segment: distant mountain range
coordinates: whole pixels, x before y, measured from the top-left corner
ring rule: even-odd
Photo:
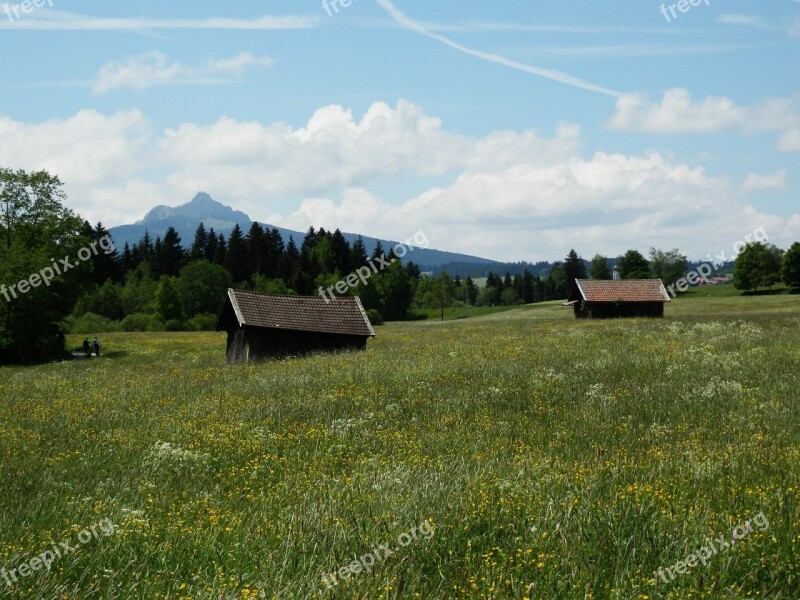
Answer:
[[[245,235],[253,222],[248,215],[216,201],[206,193],[200,192],[190,202],[176,207],[158,206],[150,210],[143,219],[133,224],[117,226],[110,229],[111,237],[120,251],[126,242],[132,246],[138,243],[147,231],[153,240],[164,235],[169,227],[174,227],[180,236],[185,249],[191,246],[197,228],[202,221],[207,231],[210,227],[227,238],[237,222]],[[452,275],[462,275],[485,276],[490,271],[503,274],[510,270],[512,275],[530,265],[523,263],[503,263],[475,256],[432,249],[418,248],[406,255],[404,261],[412,261],[424,271],[434,271],[446,270]],[[291,235],[299,248],[306,233],[276,226],[286,244]],[[368,253],[372,253],[379,239],[361,235]],[[343,232],[344,236],[351,245],[360,236],[356,234]],[[387,252],[390,246],[397,244],[397,240],[380,240]],[[264,227],[272,229],[272,225],[261,223]],[[548,263],[540,263],[535,266],[540,268]]]

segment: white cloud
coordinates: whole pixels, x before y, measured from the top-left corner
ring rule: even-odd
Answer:
[[[70,199],[70,206],[79,210],[85,218],[114,223],[144,211],[158,195],[150,193],[124,196],[113,193],[103,196],[101,191],[135,186],[145,168],[154,166],[148,159],[153,141],[148,120],[137,110],[122,111],[108,117],[93,110],[84,110],[67,119],[31,124],[18,122],[0,115],[0,165],[29,170],[45,169],[61,178]],[[156,185],[151,185],[147,191],[153,192]],[[144,192],[143,186],[139,186],[138,192]]]
[[[660,102],[653,102],[648,94],[624,94],[617,100],[615,113],[608,122],[608,126],[616,130],[646,133],[708,133],[730,130],[750,133],[766,131],[786,131],[800,124],[797,99],[771,99],[752,106],[739,106],[731,98],[710,96],[700,100],[694,100],[688,90],[681,88],[673,88],[665,92]]]
[[[671,43],[645,43],[641,44],[607,44],[588,46],[537,46],[517,52],[527,55],[546,56],[562,56],[574,58],[597,60],[606,60],[610,58],[629,58],[633,56],[640,58],[654,56],[692,56],[748,50],[764,47],[768,44],[692,44],[682,43],[678,45]]]
[[[351,112],[337,105],[318,109],[303,128],[293,129],[282,123],[266,124],[223,118],[209,126],[185,124],[174,130],[167,130],[161,141],[161,154],[177,168],[172,177],[177,185],[180,181],[213,178],[224,188],[247,188],[275,196],[324,193],[366,184],[377,179],[401,180],[410,173],[416,176],[431,177],[480,168],[502,168],[526,158],[552,163],[571,155],[578,143],[578,129],[563,125],[552,140],[543,139],[534,132],[495,132],[483,138],[476,139],[443,130],[440,120],[425,115],[419,107],[401,100],[395,108],[380,102],[372,105],[358,122]]]
[[[787,33],[792,37],[796,38],[800,38],[800,17],[797,17],[790,23],[787,29]]]
[[[746,26],[764,29],[768,29],[769,25],[761,18],[756,16],[740,14],[724,14],[717,16],[716,21],[721,24]]]
[[[786,132],[779,140],[778,145],[778,149],[789,152],[800,152],[800,127]]]
[[[783,31],[788,35],[795,38],[800,37],[800,18],[796,17],[787,25],[779,26],[757,16],[741,14],[723,14],[716,17],[716,22],[727,25],[736,26],[748,27],[770,32],[778,32]],[[795,4],[800,4],[800,2],[794,1]]]
[[[0,20],[0,29],[13,29],[75,31],[137,31],[160,30],[273,30],[314,28],[319,22],[319,16],[301,16],[295,15],[279,16],[265,15],[248,19],[238,19],[223,17],[214,17],[203,19],[158,19],[141,17],[137,18],[104,18],[52,10],[42,7],[31,15],[13,21]]]
[[[513,32],[565,33],[570,34],[586,34],[590,35],[603,34],[621,34],[632,33],[636,34],[680,36],[699,33],[697,29],[684,29],[613,26],[583,26],[556,24],[534,23],[517,23],[482,21],[468,21],[455,23],[417,22],[424,27],[432,32],[453,33]],[[377,23],[369,23],[373,26]]]
[[[399,205],[391,204],[363,188],[347,188],[340,202],[319,198],[306,200],[288,215],[270,214],[271,220],[302,231],[310,225],[364,232],[386,239],[396,239],[423,228],[433,247],[505,260],[558,258],[574,247],[584,254],[598,252],[613,256],[633,247],[645,251],[650,247],[679,247],[691,257],[700,258],[728,247],[759,226],[764,226],[775,242],[787,242],[800,234],[800,220],[769,215],[740,200],[732,200],[736,195],[735,186],[722,178],[709,177],[702,169],[673,163],[658,154],[631,156],[599,153],[588,159],[577,158],[548,168],[522,164],[499,172],[487,172],[461,176],[449,186],[431,189]]]
[[[29,169],[46,169],[59,176],[63,181],[82,186],[96,185],[110,182],[133,175],[139,167],[143,151],[151,141],[148,121],[138,110],[121,111],[109,117],[92,110],[84,110],[67,119],[47,121],[39,124],[27,124],[14,121],[7,117],[0,116],[0,164],[15,165]]]
[[[750,173],[744,181],[743,188],[747,192],[751,191],[766,190],[783,190],[786,186],[786,170],[783,169],[775,173],[767,175],[759,175],[755,173]]]
[[[154,86],[207,83],[219,83],[224,81],[221,77],[241,74],[247,66],[269,66],[274,61],[267,57],[257,57],[247,51],[233,57],[219,60],[211,60],[198,68],[169,61],[166,55],[160,52],[154,51],[145,54],[129,57],[122,60],[107,63],[100,69],[92,86],[92,94],[103,94],[115,89],[126,88],[142,91]]]
[[[762,225],[778,244],[800,239],[800,215],[774,216],[748,203],[745,195],[758,189],[760,198],[783,187],[786,172],[748,176],[744,183],[710,175],[699,165],[686,164],[656,152],[634,155],[600,152],[584,155],[579,128],[565,124],[547,138],[534,131],[500,131],[476,138],[451,131],[414,104],[402,100],[393,107],[378,101],[359,119],[339,105],[318,109],[303,127],[294,128],[282,123],[246,122],[223,118],[211,125],[186,124],[158,133],[139,111],[127,111],[108,116],[85,110],[66,120],[24,124],[0,116],[0,164],[25,169],[46,168],[64,180],[70,203],[84,218],[113,225],[134,221],[155,205],[185,203],[200,189],[264,222],[304,231],[310,224],[398,240],[423,229],[436,248],[510,260],[557,259],[572,247],[585,254],[597,252],[615,255],[629,248],[677,247],[694,258],[720,250]],[[416,182],[417,190],[409,193],[408,182]]]

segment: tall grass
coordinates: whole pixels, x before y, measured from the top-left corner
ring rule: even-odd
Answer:
[[[105,517],[118,526],[115,535],[97,539],[10,587],[0,578],[0,597],[29,598],[596,598],[797,598],[800,536],[800,354],[800,313],[797,296],[685,298],[668,305],[666,320],[573,321],[570,310],[550,303],[472,319],[385,325],[367,352],[325,355],[242,366],[224,365],[224,335],[207,333],[106,335],[105,358],[0,370],[0,567],[9,570]],[[729,533],[761,511],[770,525],[667,583],[655,573],[696,551],[709,536]],[[328,590],[322,579],[382,543],[395,547],[398,536],[428,519],[436,531]]]

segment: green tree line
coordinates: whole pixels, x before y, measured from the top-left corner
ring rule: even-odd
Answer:
[[[65,207],[61,180],[44,171],[30,173],[0,168],[0,299],[4,303],[0,320],[0,362],[37,360],[63,352],[64,332],[96,333],[118,330],[135,331],[191,330],[211,329],[229,286],[266,293],[312,295],[336,283],[377,257],[386,257],[389,265],[346,292],[359,296],[374,323],[415,318],[420,309],[458,305],[483,306],[514,305],[567,298],[576,278],[609,279],[614,264],[621,278],[660,278],[667,286],[686,274],[687,260],[678,250],[663,251],[652,248],[648,259],[634,249],[614,260],[597,254],[587,262],[573,249],[544,276],[525,271],[514,276],[490,273],[481,287],[469,276],[452,278],[445,271],[435,278],[421,273],[418,264],[397,260],[392,247],[387,253],[380,242],[369,256],[361,237],[350,245],[340,231],[309,228],[298,246],[294,239],[283,240],[278,230],[253,223],[245,234],[237,224],[227,238],[201,224],[186,248],[174,227],[153,241],[147,232],[138,243],[99,253],[43,285],[33,275],[64,257],[70,257],[110,235],[101,223],[93,226]],[[733,271],[736,286],[746,290],[770,287],[781,281],[793,289],[800,289],[800,243],[795,243],[785,252],[769,244],[753,243],[739,254]]]

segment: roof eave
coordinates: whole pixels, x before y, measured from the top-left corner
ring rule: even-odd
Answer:
[[[360,300],[360,296],[353,296],[354,299],[364,319],[368,329],[370,332],[370,337],[376,337],[376,334],[371,323],[367,314]]]
[[[235,292],[234,288],[229,288],[228,293],[229,298],[231,302],[233,309],[240,327],[246,325],[246,323],[240,308],[236,299]]]

